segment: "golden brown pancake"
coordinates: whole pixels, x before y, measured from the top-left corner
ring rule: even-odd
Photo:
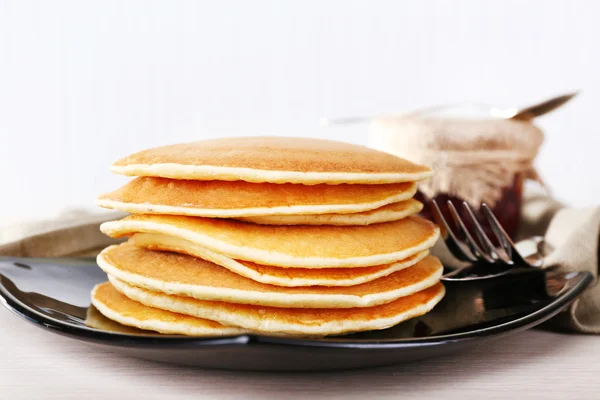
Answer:
[[[117,173],[133,176],[152,176],[178,179],[244,181],[255,182],[318,184],[361,183],[372,184],[416,181],[430,177],[432,173],[430,169],[392,155],[362,146],[340,142],[319,139],[280,137],[244,137],[215,139],[153,148],[133,154],[114,163],[111,169]]]
[[[135,233],[156,233],[168,235],[189,241],[231,258],[280,267],[315,268],[361,267],[387,264],[410,257],[433,246],[439,236],[439,228],[434,224],[420,217],[412,216],[398,221],[362,226],[270,226],[253,224],[234,220],[179,216],[135,214],[118,221],[107,222],[101,225],[101,231],[109,236],[116,238],[131,235]]]
[[[424,251],[403,260],[388,264],[378,266],[355,268],[325,268],[321,269],[297,268],[282,268],[258,264],[246,261],[233,259],[205,248],[194,243],[166,235],[141,233],[132,236],[128,241],[134,245],[152,250],[158,250],[169,251],[186,254],[207,260],[224,267],[235,273],[258,282],[280,286],[294,287],[299,286],[350,286],[368,282],[413,265],[428,255],[429,251]]]
[[[148,334],[148,332],[140,329],[129,326],[124,325],[110,319],[106,318],[95,306],[91,305],[87,310],[85,324],[90,327],[95,329],[112,332],[118,333],[129,334]]]
[[[207,301],[155,292],[134,286],[109,275],[109,279],[115,288],[130,298],[147,306],[167,310],[175,313],[210,319],[229,325],[235,325],[257,332],[296,335],[335,335],[363,331],[385,329],[411,318],[426,314],[441,300],[445,292],[443,285],[439,283],[416,293],[382,305],[366,308],[333,309],[279,308],[258,306],[212,301]]]
[[[151,177],[139,177],[117,190],[99,197],[98,204],[104,207],[113,208],[132,213],[151,213],[225,218],[230,217],[301,214],[352,213],[370,210],[400,201],[409,199],[416,193],[416,184],[412,182],[376,185],[352,185],[348,184],[330,185],[323,184],[310,186],[295,184],[252,183],[241,181],[207,181],[179,180]]]
[[[439,281],[443,268],[438,259],[432,256],[428,256],[413,266],[372,281],[358,285],[345,287],[284,287],[265,284],[243,277],[209,261],[181,254],[143,249],[128,243],[110,246],[99,254],[97,260],[99,266],[108,274],[133,285],[170,294],[193,297],[202,300],[211,300],[278,307],[319,308],[337,308],[368,307],[389,302],[401,297],[409,295],[433,285]]]
[[[106,317],[123,325],[169,334],[183,334],[197,336],[218,336],[233,335],[244,333],[244,330],[230,326],[226,326],[214,321],[171,312],[156,308],[147,307],[140,303],[133,301],[116,290],[108,281],[96,286],[92,292],[92,304]]]
[[[423,204],[418,201],[413,199],[403,201],[386,205],[377,209],[350,214],[328,214],[306,215],[281,215],[263,216],[243,217],[235,218],[239,220],[258,224],[271,225],[335,225],[339,226],[352,225],[368,225],[378,223],[396,221],[418,213],[423,209]]]

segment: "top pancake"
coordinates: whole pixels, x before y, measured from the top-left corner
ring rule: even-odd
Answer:
[[[112,172],[132,176],[151,176],[178,179],[205,180],[214,180],[283,183],[320,184],[361,183],[370,184],[391,183],[415,181],[430,177],[433,173],[428,167],[422,166],[389,154],[354,144],[319,139],[280,137],[238,137],[215,139],[153,148],[133,154],[114,163],[111,168]]]
[[[100,196],[98,200],[99,205],[132,213],[149,213],[215,217],[220,218],[283,215],[327,214],[331,213],[342,214],[366,211],[411,198],[416,193],[416,183],[410,182],[375,185],[351,184],[330,185],[322,184],[309,186],[294,184],[252,183],[241,181],[209,181],[179,180],[151,177],[139,177],[113,192]]]
[[[356,267],[387,264],[409,257],[433,246],[439,237],[439,228],[431,222],[420,217],[412,216],[396,221],[364,226],[307,226],[299,225],[283,226],[261,225],[225,219],[163,215],[135,214],[120,220],[103,223],[100,228],[103,233],[116,238],[139,233],[151,233],[169,235],[200,245],[208,249],[235,259],[282,267],[325,268]]]

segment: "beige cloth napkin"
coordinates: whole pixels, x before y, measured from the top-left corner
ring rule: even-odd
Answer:
[[[556,266],[565,271],[590,271],[597,279],[600,244],[600,206],[581,209],[566,208],[539,189],[528,187],[525,196],[521,236],[545,235],[547,248],[553,249],[547,253],[546,266]],[[100,233],[98,227],[100,223],[108,220],[120,218],[123,214],[117,213],[106,213],[102,214],[74,211],[54,220],[4,227],[0,231],[0,255],[7,255],[37,257],[55,257],[93,253],[115,241]],[[551,326],[556,329],[587,333],[600,333],[600,287],[594,282],[588,290],[566,310],[551,321]],[[445,258],[443,247],[438,244],[434,252]]]
[[[86,210],[69,210],[53,219],[21,224],[16,224],[5,226],[0,226],[0,255],[8,255],[26,257],[53,257],[76,256],[92,253],[116,242],[100,232],[99,225],[103,222],[115,219],[121,218],[126,214],[115,212],[93,212]]]
[[[523,211],[523,228],[521,234],[524,237],[534,234],[545,233],[546,250],[545,267],[556,267],[563,271],[590,271],[594,276],[594,281],[585,293],[566,310],[550,321],[549,326],[559,329],[584,333],[600,333],[600,285],[597,285],[600,254],[600,206],[577,209],[567,208],[549,197],[545,192],[529,190],[526,194],[525,205]]]

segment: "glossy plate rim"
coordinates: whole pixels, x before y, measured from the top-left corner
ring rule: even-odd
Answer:
[[[137,335],[104,331],[57,320],[47,316],[27,306],[14,297],[5,287],[6,283],[14,285],[11,280],[0,274],[0,302],[15,315],[37,326],[53,333],[83,341],[116,347],[194,349],[209,347],[235,345],[249,345],[254,343],[300,347],[316,347],[334,349],[395,349],[436,346],[452,342],[460,342],[483,337],[495,337],[508,333],[521,331],[540,324],[553,317],[572,303],[587,287],[594,280],[591,272],[570,272],[563,275],[571,275],[571,279],[578,279],[570,288],[559,294],[548,304],[530,313],[505,322],[478,329],[463,332],[417,338],[364,340],[337,338],[317,339],[279,337],[255,334],[246,334],[213,338],[203,338],[174,335],[161,335],[155,334]]]

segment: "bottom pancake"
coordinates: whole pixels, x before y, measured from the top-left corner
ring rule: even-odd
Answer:
[[[236,335],[246,332],[241,329],[223,325],[214,321],[180,314],[146,306],[130,299],[117,291],[108,281],[96,286],[92,291],[92,303],[97,310],[106,317],[123,325],[168,334],[180,334],[196,336],[217,336]],[[91,327],[101,328],[92,322]]]
[[[106,331],[125,334],[138,334],[158,333],[156,332],[150,332],[137,328],[121,324],[106,317],[92,304],[88,309],[86,314],[86,318],[84,322],[87,326],[99,330]]]
[[[372,330],[386,329],[408,319],[423,315],[431,310],[444,296],[445,290],[442,284],[438,283],[424,290],[379,306],[363,308],[329,309],[279,308],[201,300],[180,296],[161,293],[133,286],[109,275],[109,279],[114,288],[135,302],[139,302],[151,309],[161,309],[178,316],[183,314],[194,317],[217,321],[225,325],[237,326],[252,331],[278,334],[319,336],[344,334]]]

